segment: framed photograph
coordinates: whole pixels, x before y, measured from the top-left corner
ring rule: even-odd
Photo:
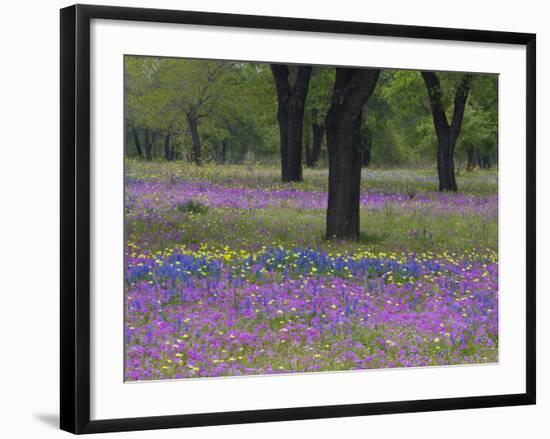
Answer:
[[[75,5],[61,10],[61,428],[73,434],[535,404],[535,38],[533,34],[164,10]]]

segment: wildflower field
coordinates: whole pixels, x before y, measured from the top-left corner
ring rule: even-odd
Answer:
[[[438,193],[436,170],[363,170],[361,200],[361,239],[357,242],[326,241],[324,237],[327,200],[327,169],[304,169],[304,183],[280,183],[280,167],[263,165],[207,165],[200,167],[185,163],[127,160],[125,182],[126,269],[125,274],[125,372],[127,381],[321,371],[489,363],[498,361],[498,219],[497,172],[482,170],[457,175],[461,193]]]

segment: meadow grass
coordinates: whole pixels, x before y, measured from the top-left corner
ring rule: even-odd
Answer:
[[[223,165],[217,165],[208,163],[200,167],[188,163],[155,161],[148,162],[133,160],[126,160],[126,176],[131,179],[135,179],[151,181],[201,181],[224,185],[281,189],[290,187],[302,190],[321,190],[326,191],[328,187],[328,169],[324,168],[315,169],[303,168],[303,182],[291,183],[281,183],[280,178],[280,167],[272,165],[251,164],[235,165],[231,164]],[[362,172],[362,191],[379,191],[383,193],[393,193],[397,192],[410,193],[437,191],[438,187],[437,173],[434,163],[433,167],[413,169],[388,169],[364,168]],[[476,195],[487,195],[496,194],[498,189],[498,169],[484,170],[477,169],[471,172],[459,169],[457,173],[457,184],[461,193]]]
[[[361,236],[359,242],[334,241],[325,239],[325,228],[326,214],[323,210],[269,209],[260,210],[210,209],[201,213],[173,211],[166,213],[164,222],[151,222],[144,220],[134,222],[128,227],[130,241],[137,241],[145,232],[167,237],[151,243],[151,251],[157,251],[174,245],[171,236],[180,235],[179,244],[197,246],[203,243],[213,247],[224,245],[254,251],[264,245],[273,245],[291,248],[296,246],[327,251],[354,252],[366,249],[377,252],[410,252],[441,251],[448,250],[460,253],[474,249],[484,249],[497,250],[498,227],[496,221],[489,221],[481,215],[447,215],[435,214],[429,211],[411,211],[387,208],[380,211],[361,211]]]
[[[321,209],[279,208],[245,209],[193,207],[196,201],[190,200],[163,215],[161,223],[144,219],[129,223],[129,240],[145,234],[145,229],[158,232],[159,240],[151,243],[153,251],[170,246],[172,234],[178,232],[181,244],[227,245],[240,248],[253,249],[266,244],[307,247],[329,251],[357,251],[366,248],[375,251],[404,251],[413,252],[450,250],[458,252],[475,249],[497,250],[498,238],[497,217],[466,212],[444,213],[428,205],[420,210],[395,207],[388,203],[383,209],[361,209],[361,238],[359,242],[326,241],[325,236],[326,211]],[[247,165],[207,165],[200,167],[179,162],[148,162],[128,161],[127,176],[133,180],[178,182],[183,181],[199,181],[234,187],[266,188],[275,190],[293,188],[303,190],[318,191],[327,185],[327,169],[304,169],[304,183],[279,183],[279,169],[273,166]],[[391,194],[398,192],[412,196],[436,189],[435,171],[426,169],[408,170],[377,170],[365,169],[362,175],[363,192],[374,191]],[[494,195],[497,190],[497,174],[491,170],[459,174],[458,183],[462,192],[479,196]]]

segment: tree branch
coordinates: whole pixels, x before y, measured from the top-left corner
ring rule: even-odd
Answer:
[[[355,118],[361,112],[363,105],[372,94],[376,85],[380,72],[378,69],[361,69],[337,68],[333,97],[333,101],[338,105],[346,105],[346,117]]]
[[[451,126],[451,134],[455,140],[460,132],[468,96],[471,87],[471,83],[473,75],[469,74],[465,74],[462,79],[455,93],[454,108]]]
[[[303,100],[307,93],[312,70],[312,66],[300,66],[298,69],[296,78],[294,86],[292,89],[292,94],[299,100]]]
[[[445,112],[443,102],[443,95],[439,79],[435,72],[422,71],[421,73],[427,88],[434,122],[437,125],[442,125],[448,129],[449,125]]]
[[[279,97],[287,97],[290,95],[291,89],[289,82],[289,70],[287,65],[283,64],[270,64],[274,80],[277,93]]]

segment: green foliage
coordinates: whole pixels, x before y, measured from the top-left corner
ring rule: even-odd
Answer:
[[[491,155],[496,158],[498,157],[498,77],[495,75],[479,75],[474,82],[473,86],[464,117],[462,132],[457,145],[459,152],[464,153],[465,149],[468,144],[474,145],[480,152]]]
[[[150,57],[125,57],[125,92],[126,102],[125,109],[126,123],[133,127],[156,127],[163,124],[166,109],[162,97],[164,91],[160,84],[158,74],[158,59]]]
[[[423,81],[418,72],[412,71],[383,71],[367,109],[367,117],[365,123],[373,133],[372,148],[372,165],[393,166],[418,163],[427,164],[435,159],[435,135],[431,121],[431,117],[428,100]]]
[[[311,118],[311,122],[315,122],[323,124],[327,113],[330,106],[335,77],[335,68],[319,67],[315,67],[312,72],[306,103],[306,112]]]
[[[382,72],[377,88],[369,102],[365,124],[369,127],[373,134],[372,164],[381,166],[418,165],[428,165],[435,162],[437,144],[426,87],[419,72],[415,71],[397,70]],[[465,161],[466,146],[472,144],[481,151],[497,157],[498,121],[498,77],[494,75],[475,75],[464,115],[462,127],[457,143],[457,161]],[[451,121],[454,105],[454,92],[463,74],[438,72],[442,87],[447,120]]]
[[[143,138],[144,129],[148,128],[154,145],[153,156],[162,156],[164,136],[170,135],[176,159],[190,158],[191,144],[188,117],[197,119],[205,162],[230,163],[252,162],[278,163],[279,133],[277,121],[277,100],[271,72],[268,64],[257,63],[125,56],[125,118],[127,138],[127,154],[133,157],[136,153],[133,129]],[[426,88],[419,71],[405,70],[383,70],[373,94],[364,110],[364,128],[371,146],[371,167],[434,167],[437,143]],[[467,146],[472,145],[481,153],[498,158],[498,75],[475,75],[465,112],[462,129],[457,143],[456,160],[459,167],[465,162]],[[336,69],[331,67],[315,66],[312,73],[304,118],[304,143],[312,145],[312,123],[323,124],[332,96]],[[442,86],[444,103],[448,120],[452,118],[454,92],[462,75],[458,73],[438,73]],[[291,66],[291,76],[295,73]]]

